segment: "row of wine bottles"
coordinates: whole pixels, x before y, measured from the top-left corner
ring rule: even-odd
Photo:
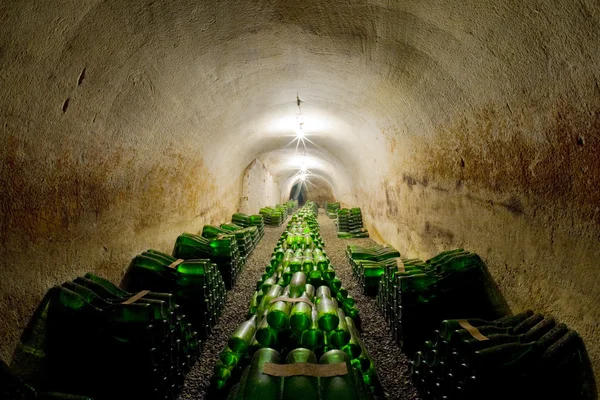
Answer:
[[[329,398],[346,393],[352,393],[348,399],[370,399],[375,388],[380,388],[375,367],[360,339],[357,327],[359,319],[354,300],[343,287],[323,249],[323,244],[319,234],[315,204],[309,201],[291,220],[275,247],[269,264],[259,280],[250,302],[248,317],[233,333],[214,368],[213,387],[216,396],[225,396],[232,387],[230,398],[239,399],[269,398],[276,399],[288,398],[291,388],[299,389],[300,381],[306,388],[306,392],[298,392],[294,395],[309,399]],[[301,362],[304,374],[307,369],[317,374],[319,367],[316,359],[348,364],[344,375],[327,378],[293,375],[282,377],[269,375],[263,371],[265,362],[276,364],[283,357],[290,363]]]
[[[92,273],[50,289],[40,303],[22,335],[11,361],[11,370],[3,364],[1,394],[10,399],[80,399],[72,393],[82,394],[81,399],[128,399],[137,398],[175,400],[180,393],[185,375],[199,357],[203,342],[211,332],[222,312],[226,298],[225,276],[230,287],[244,264],[245,258],[255,247],[264,234],[263,216],[235,213],[231,219],[239,224],[226,223],[218,227],[206,225],[202,235],[184,234],[177,238],[172,256],[155,250],[145,251],[132,260],[122,280],[120,287]]]
[[[436,400],[497,399],[596,399],[596,391],[591,371],[583,343],[577,334],[552,318],[528,311],[514,316],[507,316],[494,320],[495,310],[486,290],[485,265],[478,255],[459,249],[443,252],[428,260],[401,258],[398,251],[386,245],[367,247],[350,245],[347,249],[347,256],[355,274],[363,285],[367,294],[377,294],[377,303],[392,331],[393,337],[406,353],[412,356],[411,375],[423,398]],[[448,320],[463,315],[473,315],[479,318],[464,320]],[[377,282],[378,290],[372,291]],[[431,334],[431,339],[423,342]]]
[[[339,211],[341,207],[339,202],[330,203],[326,202],[325,205],[325,212],[328,218],[332,219],[336,219]]]
[[[159,399],[176,399],[183,385],[184,377],[199,357],[201,342],[192,319],[185,314],[192,308],[175,303],[175,294],[145,290],[138,292],[129,292],[96,275],[89,273],[84,276],[52,288],[47,292],[26,328],[14,353],[11,365],[15,375],[36,389],[44,391],[72,393],[98,399],[129,399],[134,398]],[[176,274],[193,276],[194,265],[181,265]],[[147,257],[154,257],[154,253],[145,253]]]
[[[264,217],[264,221],[266,225],[278,226],[282,224],[288,217],[298,206],[298,200],[291,200],[283,204],[279,204],[274,207],[264,207],[260,209],[260,214]]]
[[[346,256],[359,283],[363,289],[363,294],[371,296],[377,294],[378,287],[385,270],[394,267],[400,254],[396,249],[388,245],[378,245],[367,247],[357,245],[349,244],[346,250]]]
[[[244,372],[239,382],[234,385],[228,398],[232,400],[258,399],[263,400],[277,400],[282,399],[289,400],[372,399],[373,395],[368,390],[359,371],[351,366],[346,353],[340,350],[331,350],[325,353],[318,358],[314,352],[306,348],[297,348],[288,352],[284,361],[280,352],[270,348],[261,348],[255,352],[250,364]],[[332,369],[327,367],[336,367],[332,375]]]
[[[441,320],[457,315],[474,315],[485,318],[494,318],[497,314],[486,290],[485,266],[479,255],[459,249],[443,252],[426,261],[402,258],[384,268],[378,291],[377,302],[381,311],[392,330],[393,336],[397,343],[409,353],[413,352],[427,334],[433,330]]]
[[[339,209],[337,215],[337,222],[338,238],[362,238],[369,237],[368,231],[364,228],[361,209],[356,207],[349,209]]]
[[[556,322],[554,318],[534,313],[529,310],[514,316],[508,316],[492,321],[477,319],[455,320],[444,320],[424,344],[421,351],[417,351],[412,358],[410,372],[415,383],[425,398],[439,400],[488,399],[492,400],[509,398],[517,400],[536,399],[596,399],[595,388],[589,386],[590,376],[586,372],[586,355],[584,346],[579,335],[564,324]]]
[[[249,215],[242,213],[237,212],[232,215],[232,223],[241,227],[247,228],[253,226],[257,228],[259,235],[259,242],[264,235],[264,227],[265,225],[263,216],[259,214],[255,215]]]
[[[196,259],[182,260],[154,250],[149,250],[133,258],[121,282],[121,287],[132,292],[148,290],[170,293],[176,296],[177,301],[199,335],[199,339],[204,340],[210,335],[220,316],[226,302],[226,289],[224,281],[217,265],[206,259]]]

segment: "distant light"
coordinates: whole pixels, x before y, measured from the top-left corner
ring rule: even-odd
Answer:
[[[307,176],[307,172],[305,171],[301,171],[299,177],[300,181],[304,182],[306,180]]]
[[[299,139],[304,139],[305,136],[303,128],[303,124],[299,124],[296,129],[296,137]]]
[[[307,156],[303,155],[300,162],[300,171],[304,173],[306,173],[308,169],[306,163],[306,157]]]

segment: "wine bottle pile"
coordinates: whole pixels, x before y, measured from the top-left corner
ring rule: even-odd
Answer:
[[[254,249],[258,241],[258,230],[254,227],[244,228],[231,223],[224,223],[218,227],[211,225],[205,225],[201,233],[204,238],[214,239],[222,235],[233,235],[235,239],[240,256],[245,264],[245,260]]]
[[[239,226],[244,227],[249,227],[253,226],[257,228],[259,235],[259,242],[264,235],[264,227],[265,223],[262,215],[258,214],[259,215],[249,215],[241,213],[236,213],[232,215],[232,223]]]
[[[362,238],[369,237],[368,231],[364,227],[362,217],[362,213],[360,208],[352,208],[350,209],[339,209],[337,216],[337,221],[338,237],[343,238]]]
[[[265,225],[278,226],[282,224],[287,218],[287,207],[279,205],[275,207],[264,207],[260,209],[259,213],[263,216]]]
[[[286,208],[287,214],[290,215],[298,208],[298,200],[289,200],[289,201],[283,204]]]
[[[423,349],[414,354],[410,368],[413,380],[424,398],[456,400],[471,399],[513,399],[517,400],[542,399],[583,399],[580,372],[582,365],[584,347],[579,335],[564,324],[557,324],[554,318],[527,311],[514,316],[508,316],[492,321],[478,319],[444,320],[429,341],[425,342]]]
[[[310,202],[305,203],[304,207],[303,207],[305,211],[312,213],[315,216],[319,215],[318,214],[318,204],[315,202],[310,201]],[[318,227],[318,224],[315,225]],[[315,221],[316,223],[316,218]]]
[[[30,385],[24,382],[15,375],[4,361],[0,360],[0,398],[10,400],[94,400],[90,397],[56,392],[46,392],[38,391]]]
[[[200,352],[200,338],[173,294],[154,292],[147,290],[135,293],[128,292],[102,278],[92,274],[52,288],[47,292],[22,335],[12,360],[12,367],[18,377],[39,390],[72,393],[100,399],[176,399],[183,385],[184,377],[197,360]]]
[[[242,256],[239,250],[236,237],[226,230],[226,233],[219,233],[215,238],[209,238],[195,234],[185,233],[179,236],[176,240],[172,254],[175,258],[187,260],[202,259],[210,259],[211,262],[217,265],[227,290],[232,289],[239,274],[245,264],[245,257]],[[208,234],[209,230],[205,232]]]
[[[438,321],[457,315],[475,315],[479,317],[487,317],[496,315],[485,291],[484,264],[479,255],[459,249],[444,252],[424,262],[418,259],[400,258],[398,262],[384,268],[378,291],[377,303],[392,331],[394,340],[409,353],[413,352],[422,337],[435,328]]]
[[[335,219],[338,217],[338,213],[340,209],[340,205],[339,201],[334,203],[325,203],[325,210],[327,217],[331,219]]]
[[[326,399],[367,400],[373,399],[373,395],[366,386],[359,372],[350,365],[348,356],[345,352],[338,350],[332,350],[325,353],[318,359],[314,352],[305,348],[299,348],[289,351],[284,360],[280,352],[270,348],[261,348],[254,353],[250,364],[245,370],[240,382],[233,386],[229,399],[233,400],[256,399],[291,399],[314,400]],[[331,377],[331,370],[338,374]],[[296,374],[300,370],[302,374]]]
[[[121,285],[125,290],[135,292],[143,290],[171,293],[176,296],[177,302],[201,339],[207,338],[216,324],[224,307],[226,299],[225,285],[220,272],[216,265],[207,259],[192,259],[188,260],[178,259],[154,250],[148,250],[132,260],[122,280]]]
[[[384,272],[387,268],[391,268],[397,264],[397,259],[401,254],[394,248],[386,244],[387,245],[376,245],[368,247],[355,245],[348,245],[346,251],[346,256],[352,268],[354,274],[358,279],[360,284],[363,289],[363,294],[372,296],[377,294],[380,282]]]
[[[359,316],[354,300],[337,277],[323,249],[323,243],[319,233],[313,205],[310,201],[297,213],[293,215],[273,252],[270,263],[257,283],[257,289],[251,298],[247,320],[238,327],[231,337],[226,348],[222,352],[214,370],[213,387],[223,393],[242,377],[239,386],[234,398],[255,398],[247,395],[246,385],[261,385],[253,380],[245,383],[253,367],[248,367],[242,376],[242,371],[251,362],[260,364],[260,349],[270,349],[277,353],[277,357],[289,354],[296,349],[314,353],[314,357],[331,357],[331,350],[345,355],[342,359],[347,361],[354,368],[349,375],[357,373],[361,378],[360,385],[364,385],[376,392],[381,390],[374,364],[361,341],[355,322]],[[348,389],[357,395],[362,393],[356,385]]]

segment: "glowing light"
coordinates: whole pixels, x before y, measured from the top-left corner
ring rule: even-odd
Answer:
[[[305,136],[303,128],[303,124],[299,124],[296,128],[295,133],[296,131],[296,137],[301,140],[304,139]]]

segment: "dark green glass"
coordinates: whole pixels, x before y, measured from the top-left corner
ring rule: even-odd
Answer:
[[[303,331],[309,328],[311,324],[312,320],[312,308],[309,304],[302,302],[297,302],[293,307],[290,316],[290,325],[292,329],[299,331]],[[301,297],[309,300],[308,294],[304,293]]]
[[[299,298],[304,293],[306,286],[307,279],[306,275],[302,272],[295,272],[292,276],[289,286],[289,292],[290,298]]]
[[[360,400],[359,393],[353,381],[352,368],[350,364],[350,360],[347,354],[340,350],[331,350],[322,355],[319,361],[320,364],[329,364],[346,363],[349,373],[345,375],[321,379],[321,399],[326,400],[338,400],[342,399],[347,400]]]
[[[267,348],[263,348],[256,351],[252,358],[251,364],[248,368],[248,373],[243,375],[240,382],[240,386],[237,392],[238,396],[234,399],[259,400],[280,400],[280,378],[264,374],[263,372],[264,364],[268,362],[278,364],[280,360],[280,354],[275,350]]]
[[[314,308],[311,312],[311,322],[309,328],[305,330],[301,333],[301,339],[300,341],[302,346],[314,350],[322,345],[324,336],[318,324],[318,313]]]
[[[293,376],[284,378],[283,383],[283,387],[281,399],[292,400],[319,400],[319,391],[318,378],[305,376]],[[317,364],[317,359],[314,353],[308,349],[302,348],[298,348],[289,352],[286,361],[287,364],[302,363],[306,363]]]
[[[101,277],[95,274],[91,273],[87,273],[84,277],[90,280],[102,285],[105,289],[111,292],[114,296],[119,297],[125,297],[130,295],[130,293],[120,288],[108,280]]]
[[[278,301],[271,304],[267,316],[267,320],[269,324],[273,329],[277,330],[284,329],[289,327],[289,322],[291,307],[291,303],[286,301]],[[289,298],[289,292],[285,292],[282,297],[285,298]]]
[[[345,318],[348,329],[350,335],[350,339],[347,344],[342,347],[341,349],[348,354],[351,359],[354,359],[359,357],[362,350],[360,345],[361,343],[360,338],[358,332],[355,327],[353,320],[349,317]]]
[[[262,345],[268,347],[272,347],[277,341],[277,331],[272,328],[269,324],[265,315],[259,324],[256,334],[256,340]]]
[[[224,350],[220,353],[219,357],[221,362],[226,366],[232,367],[238,364],[242,356],[240,353],[233,352],[227,345]]]
[[[317,306],[319,326],[321,329],[328,332],[334,329],[338,326],[339,322],[338,309],[336,301],[327,296],[321,296]]]
[[[245,353],[253,338],[257,328],[257,316],[255,315],[248,320],[242,323],[234,332],[228,341],[228,345],[231,350],[237,353]]]
[[[338,308],[337,312],[339,320],[338,324],[329,335],[329,338],[332,344],[338,349],[340,349],[349,342],[351,336],[346,321],[346,317],[343,311]]]

